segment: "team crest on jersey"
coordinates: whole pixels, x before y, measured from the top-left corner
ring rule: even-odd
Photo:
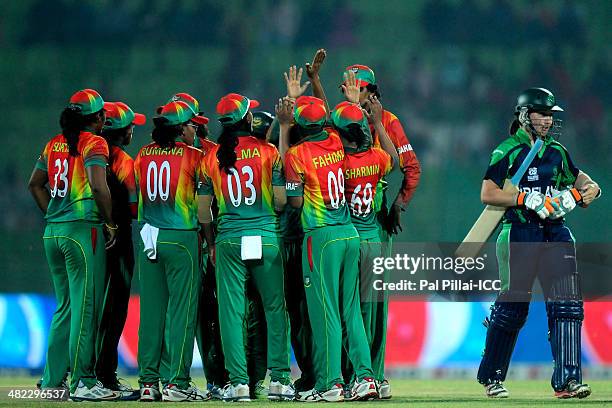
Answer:
[[[528,170],[528,175],[527,180],[531,182],[540,180],[539,179],[538,171],[537,167],[530,167]]]

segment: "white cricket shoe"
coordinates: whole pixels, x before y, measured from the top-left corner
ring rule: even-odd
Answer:
[[[168,384],[163,388],[162,395],[162,401],[169,402],[198,401],[196,402],[206,401],[211,399],[211,394],[207,391],[203,392],[198,389],[194,384],[190,384],[187,388],[183,389],[179,388],[176,384]]]
[[[344,390],[341,384],[337,384],[327,391],[321,392],[314,389],[298,393],[298,401],[303,402],[340,402],[344,401]]]
[[[102,383],[98,382],[90,388],[89,388],[80,380],[76,389],[74,393],[70,393],[70,399],[77,402],[80,401],[110,401],[117,400],[121,395],[108,389],[103,387]]]
[[[492,398],[508,398],[509,394],[508,390],[506,389],[501,381],[495,381],[485,386],[485,392],[487,397]]]
[[[379,394],[377,390],[376,383],[374,379],[370,377],[366,377],[361,380],[355,382],[351,390],[350,401],[356,401],[361,400],[365,401],[378,398]]]
[[[290,383],[285,385],[277,381],[272,381],[269,386],[268,395],[268,399],[274,401],[291,401],[295,399],[296,392],[293,384]]]
[[[251,402],[249,386],[245,384],[238,384],[236,385],[228,384],[224,387],[223,394],[223,402]]]
[[[386,379],[381,382],[378,383],[378,387],[379,397],[381,399],[391,399],[392,396],[391,389],[389,382]]]
[[[142,383],[140,386],[140,402],[153,402],[161,400],[161,394],[157,383]]]

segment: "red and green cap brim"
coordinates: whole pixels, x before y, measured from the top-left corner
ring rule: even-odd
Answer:
[[[105,103],[100,94],[96,91],[92,89],[84,89],[79,91],[72,95],[69,101],[68,107],[74,109],[83,116],[98,112],[103,109],[105,109]]]
[[[119,129],[124,128],[130,125],[144,125],[146,122],[146,117],[144,114],[136,113],[126,104],[122,102],[106,103],[105,105],[106,115],[106,121],[104,127],[106,129]],[[106,108],[106,104],[108,104],[108,108]]]
[[[250,109],[256,108],[260,105],[258,101],[250,99],[244,96],[235,93],[231,93],[221,98],[216,107],[216,111],[219,121],[222,125],[227,126],[237,123],[245,117]]]
[[[337,105],[332,112],[331,115],[332,122],[337,129],[348,130],[348,127],[352,124],[356,124],[362,127],[367,124],[367,120],[360,106],[356,104],[346,101]]]
[[[359,87],[364,87],[370,84],[376,85],[375,76],[373,70],[367,66],[363,65],[356,64],[350,66],[346,68],[346,71],[351,71],[355,73],[355,77],[359,82]],[[345,79],[343,76],[343,81]]]
[[[301,96],[296,101],[294,111],[294,119],[297,124],[302,127],[312,127],[323,126],[326,120],[327,110],[326,110],[324,101],[318,98],[310,96]]]

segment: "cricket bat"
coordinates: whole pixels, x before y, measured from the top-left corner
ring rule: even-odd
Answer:
[[[501,220],[507,208],[487,205],[455,252],[455,257],[476,257]],[[514,192],[518,191],[518,184],[532,162],[535,156],[543,144],[542,140],[538,138],[521,164],[514,176],[510,179],[506,179],[503,187],[503,191]]]

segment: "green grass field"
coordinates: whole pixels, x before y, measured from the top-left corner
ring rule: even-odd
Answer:
[[[612,406],[612,381],[596,381],[590,382],[594,393],[588,398],[583,400],[558,400],[552,397],[552,392],[548,381],[508,381],[506,384],[511,394],[510,398],[503,400],[490,400],[484,396],[482,387],[473,381],[463,380],[391,380],[394,397],[389,401],[369,402],[356,402],[350,404],[361,404],[369,406],[383,406],[389,408],[396,406],[421,407],[473,407],[496,406],[527,407],[549,407],[586,405],[597,406]],[[38,378],[32,377],[0,377],[0,406],[36,407],[46,405],[56,405],[60,403],[26,400],[9,400],[6,396],[10,387],[26,387],[33,386]],[[262,399],[250,404],[260,407],[276,407],[294,405],[299,403],[271,403],[266,400]],[[112,406],[117,408],[135,406],[135,402],[108,402],[97,404]],[[210,401],[203,403],[209,406],[227,406],[224,402]],[[164,403],[163,408],[181,404]],[[137,383],[134,377],[127,380],[133,385]]]

